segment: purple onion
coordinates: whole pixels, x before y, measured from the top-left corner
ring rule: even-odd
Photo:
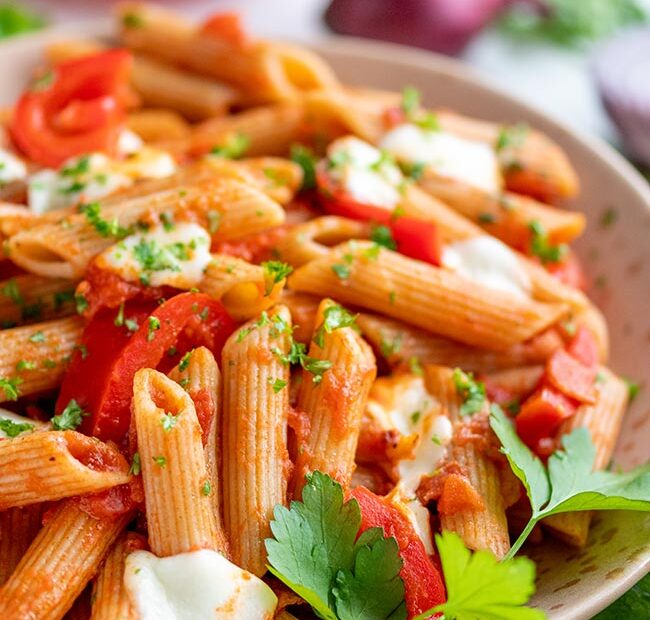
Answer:
[[[372,38],[420,47],[449,54],[455,54],[461,51],[473,36],[477,33],[502,9],[508,4],[508,0],[333,0],[326,12],[325,19],[328,25],[337,33]]]
[[[631,29],[610,42],[596,54],[594,66],[595,74],[601,98],[608,113],[618,128],[629,154],[646,165],[650,166],[650,28]]]

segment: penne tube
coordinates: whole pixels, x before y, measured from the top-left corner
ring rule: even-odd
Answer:
[[[502,495],[499,470],[486,452],[492,433],[488,421],[489,404],[485,398],[481,411],[464,417],[461,413],[461,400],[454,382],[452,369],[433,365],[426,365],[424,369],[425,387],[438,401],[454,425],[454,432],[445,464],[458,468],[459,473],[453,473],[444,481],[439,506],[441,529],[453,531],[460,536],[467,547],[474,550],[489,549],[499,560],[506,554],[510,546],[504,499]],[[464,506],[462,498],[459,504],[453,501],[456,497],[452,497],[453,510],[444,510],[446,492],[458,497],[458,491],[452,487],[447,492],[448,480],[459,476],[467,480],[476,494],[481,507]]]
[[[259,102],[291,99],[310,89],[335,87],[338,82],[332,71],[326,63],[313,53],[297,46],[263,41],[249,41],[239,44],[233,44],[224,39],[203,33],[200,28],[182,20],[177,14],[168,12],[159,7],[142,3],[124,3],[119,5],[117,11],[121,26],[120,38],[127,47],[173,64],[184,66],[201,75],[205,75],[232,84],[245,92],[249,101]],[[132,28],[133,18],[137,20],[138,26]]]
[[[605,363],[609,358],[609,333],[607,323],[602,313],[592,302],[586,308],[573,314],[573,321],[575,325],[587,327],[591,331],[595,338],[598,346],[600,363]]]
[[[244,136],[248,145],[246,151],[246,156],[284,155],[288,152],[291,145],[300,137],[304,119],[304,109],[299,103],[285,103],[254,108],[224,117],[214,118],[195,125],[189,135],[175,140],[164,140],[154,145],[171,153],[178,159],[206,154],[216,146],[224,145],[237,136]]]
[[[550,207],[529,197],[509,192],[496,195],[481,189],[453,179],[435,174],[431,169],[426,169],[419,184],[422,188],[472,221],[478,223],[484,230],[511,246],[520,249],[530,236],[529,226],[532,221],[538,222],[548,234],[549,240],[552,244],[568,243],[580,236],[585,229],[586,221],[584,214]]]
[[[226,159],[222,161],[234,164],[250,175],[252,183],[272,199],[284,205],[289,203],[300,189],[303,179],[303,172],[301,167],[290,160],[277,157],[249,157],[235,162]]]
[[[475,348],[447,338],[436,336],[398,320],[364,312],[359,315],[357,322],[364,336],[377,352],[383,356],[393,369],[408,364],[410,359],[417,359],[423,364],[437,364],[450,367],[459,367],[464,370],[482,373],[487,373],[502,369],[512,368],[522,365],[544,363],[554,350],[563,346],[563,340],[555,329],[546,330],[530,340],[522,343],[513,345],[502,351],[492,351]]]
[[[187,391],[193,401],[202,426],[204,451],[210,490],[209,496],[212,501],[212,510],[216,524],[216,549],[225,556],[229,556],[227,540],[223,524],[221,497],[222,482],[220,478],[221,446],[219,431],[221,420],[220,408],[221,378],[218,366],[213,354],[205,346],[193,350],[187,360],[185,369],[181,370],[180,364],[169,373],[169,378],[178,383]]]
[[[91,620],[138,620],[137,614],[131,603],[124,585],[124,578],[125,559],[131,552],[147,548],[145,537],[133,532],[125,532],[118,539],[108,553],[94,581],[91,600],[92,604]]]
[[[210,496],[212,492],[202,441],[202,431],[192,399],[179,385],[154,369],[140,369],[134,377],[132,407],[142,471],[150,549],[156,556],[164,557],[200,549],[216,549],[218,544],[217,527]]]
[[[0,471],[4,472],[0,480],[0,510],[47,501],[53,501],[72,496],[98,492],[128,482],[129,478],[129,465],[119,451],[114,446],[73,431],[42,432],[24,433],[17,437],[0,441]]]
[[[285,261],[295,267],[301,266],[309,261],[327,256],[332,246],[353,239],[367,239],[370,235],[370,227],[364,223],[337,216],[322,216],[292,227],[288,234],[279,244],[277,248],[279,256]]]
[[[41,527],[43,504],[37,503],[29,506],[12,508],[0,512],[0,587],[7,581],[37,534]]]
[[[310,341],[313,333],[319,305],[321,298],[304,293],[296,292],[285,288],[282,292],[280,302],[288,307],[294,322],[293,329],[293,336],[296,341],[306,344]]]
[[[530,195],[546,202],[550,202],[575,196],[579,189],[579,180],[566,155],[557,144],[540,132],[528,129],[521,132],[521,138],[499,148],[499,138],[502,131],[510,129],[500,125],[463,116],[447,110],[437,110],[436,115],[442,129],[468,139],[480,141],[495,146],[505,180],[507,189],[513,192]]]
[[[60,384],[70,358],[81,339],[84,322],[80,317],[74,316],[0,331],[0,350],[4,353],[0,359],[0,379],[4,379],[8,382],[0,387],[0,401],[16,400],[17,396],[23,396],[55,388]]]
[[[275,505],[286,505],[287,473],[287,432],[290,372],[288,364],[283,363],[282,356],[288,355],[290,346],[291,317],[286,307],[279,305],[270,310],[267,318],[248,322],[228,339],[222,353],[222,366],[224,374],[224,397],[222,434],[223,448],[223,484],[224,520],[234,562],[259,577],[266,572],[266,553],[264,541],[270,534],[270,523]]]
[[[131,111],[128,116],[127,123],[128,129],[136,134],[146,143],[159,141],[165,139],[171,139],[184,137],[190,132],[190,126],[178,113],[168,109],[155,109],[147,108],[145,109]]]
[[[219,226],[212,236],[215,242],[230,239],[281,224],[284,220],[284,211],[280,206],[259,191],[233,179],[220,179],[164,191],[151,195],[138,196],[100,204],[100,218],[126,229],[136,225],[141,219],[158,216],[162,213],[182,213],[184,217],[194,217],[208,229],[213,228],[209,224],[210,215],[219,219]],[[12,260],[27,270],[44,276],[68,278],[81,277],[92,258],[115,243],[116,239],[102,229],[98,230],[84,213],[76,213],[58,223],[45,223],[14,235],[9,242]]]
[[[68,500],[56,506],[12,574],[0,591],[0,616],[5,620],[21,620],[27,618],[46,618],[52,620],[60,620],[71,607],[88,582],[95,574],[108,550],[131,517],[127,514],[113,519],[107,518],[97,519],[83,511],[75,500]],[[48,587],[34,587],[35,583],[46,583]]]
[[[237,320],[246,320],[261,313],[277,303],[284,286],[284,279],[275,283],[267,274],[262,266],[254,265],[243,260],[226,254],[213,254],[211,262],[206,269],[204,276],[198,288],[208,294],[222,302],[232,317]]]
[[[75,281],[25,274],[0,282],[0,324],[5,327],[12,327],[16,325],[32,323],[36,321],[52,319],[64,317],[75,312],[74,295],[76,285]]]
[[[335,248],[325,257],[303,265],[290,276],[289,285],[292,289],[319,295],[330,296],[339,301],[379,312],[421,328],[468,344],[489,349],[501,350],[530,339],[555,323],[567,313],[566,305],[523,300],[469,281],[451,272],[409,258],[366,242],[351,242]]]
[[[320,471],[333,477],[345,487],[349,484],[355,467],[355,456],[362,419],[371,386],[376,376],[376,365],[374,356],[368,344],[350,327],[342,327],[322,334],[322,347],[312,339],[308,356],[317,360],[324,360],[331,363],[331,367],[325,371],[320,381],[315,381],[316,376],[307,370],[303,370],[296,409],[306,413],[309,420],[309,432],[306,438],[306,444],[298,446],[292,482],[292,496],[299,500],[305,481],[305,476],[314,471]],[[324,299],[319,306],[316,325],[322,325],[327,309],[334,303],[329,299]]]
[[[567,434],[579,427],[588,428],[596,450],[594,469],[601,470],[607,467],[612,457],[628,402],[628,388],[625,382],[606,368],[601,367],[599,371],[600,380],[596,382],[597,400],[593,405],[585,404],[580,406],[574,416],[565,421],[561,427],[558,436]],[[585,547],[592,515],[591,511],[555,514],[543,520],[543,526],[564,542],[576,547]]]
[[[24,205],[20,205],[4,202],[0,202],[0,241],[5,241],[10,237],[26,227],[31,226],[40,221],[40,218]],[[3,259],[8,257],[8,247],[3,244]]]
[[[142,54],[134,54],[131,76],[131,84],[140,96],[145,106],[175,109],[190,120],[200,120],[227,113],[229,107],[241,97],[238,91],[230,86],[211,79],[186,72],[170,64],[164,63]],[[56,64],[102,51],[107,47],[96,41],[82,40],[67,40],[53,42],[46,47],[45,54],[50,63]]]

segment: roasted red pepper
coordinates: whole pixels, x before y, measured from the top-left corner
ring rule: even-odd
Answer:
[[[13,139],[19,148],[32,160],[45,166],[57,167],[69,158],[93,151],[100,151],[115,155],[120,133],[125,126],[127,105],[129,96],[128,84],[132,62],[131,54],[127,50],[116,49],[61,63],[23,94],[16,105],[9,127]]]
[[[129,427],[133,377],[140,368],[159,368],[165,371],[178,361],[180,355],[199,346],[206,346],[218,357],[225,342],[236,326],[221,303],[204,294],[196,293],[182,293],[156,307],[152,302],[132,301],[125,305],[124,320],[134,321],[140,326],[129,337],[127,328],[115,325],[116,312],[105,309],[96,314],[85,329],[82,339],[82,351],[75,354],[64,380],[56,406],[57,414],[74,398],[90,415],[82,422],[81,431],[104,440],[123,441]]]
[[[443,578],[440,571],[434,562],[428,555],[422,541],[418,536],[409,520],[385,498],[376,495],[364,487],[357,487],[350,492],[350,496],[357,500],[360,506],[362,519],[360,533],[371,527],[382,527],[386,536],[395,536],[403,563],[400,573],[405,587],[405,598],[408,618],[412,618],[445,601],[446,597]]]
[[[247,41],[247,36],[242,24],[240,13],[232,12],[220,12],[207,17],[201,27],[201,34],[217,38],[224,42],[237,47],[241,47],[245,45]]]

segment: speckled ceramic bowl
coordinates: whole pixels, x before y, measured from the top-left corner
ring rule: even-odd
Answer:
[[[350,84],[400,90],[405,83],[419,87],[427,104],[449,107],[470,115],[501,122],[525,121],[546,133],[563,146],[578,171],[582,187],[581,196],[569,206],[584,212],[588,219],[588,230],[576,247],[594,283],[593,297],[608,319],[611,337],[611,365],[615,371],[645,384],[626,417],[615,457],[616,464],[628,469],[650,458],[650,187],[623,158],[602,142],[582,136],[491,86],[457,62],[431,54],[389,44],[334,38],[314,44],[314,48],[330,62],[342,80]],[[549,542],[528,551],[538,563],[538,590],[532,603],[546,611],[552,620],[586,620],[615,600],[650,569],[650,517],[649,513],[609,512],[595,516],[586,549],[577,551]],[[60,30],[26,37],[0,45],[0,103],[10,103],[24,83],[29,70],[39,60],[44,42],[63,38]],[[78,36],[108,35],[109,24],[70,24],[63,29]],[[614,221],[605,227],[602,223],[604,213],[615,213]]]

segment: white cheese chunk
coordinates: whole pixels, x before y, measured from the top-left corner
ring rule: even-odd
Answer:
[[[20,158],[8,151],[0,148],[0,184],[23,179],[27,176],[27,171],[25,163]]]
[[[131,235],[106,250],[97,257],[97,266],[117,272],[125,281],[139,281],[154,286],[171,286],[181,289],[189,289],[199,284],[203,277],[204,272],[211,260],[210,247],[210,236],[204,228],[194,223],[179,222],[170,224],[167,231],[164,226],[155,226],[147,231]]]
[[[117,149],[120,154],[127,154],[134,153],[142,148],[144,143],[140,137],[135,133],[125,128],[120,134],[118,140]]]
[[[494,290],[508,293],[520,299],[530,299],[531,287],[530,279],[515,252],[500,241],[488,235],[482,235],[477,237],[458,242],[445,246],[442,258],[443,265],[465,278]]]
[[[400,482],[389,494],[389,498],[391,502],[410,522],[416,533],[422,541],[428,554],[434,555],[433,537],[430,522],[430,514],[427,508],[423,506],[414,494],[408,492]]]
[[[269,620],[273,618],[278,599],[271,589],[260,579],[230,562],[215,550],[201,550],[160,558],[149,552],[138,550],[127,556],[125,565],[124,582],[130,599],[138,614],[139,620]]]
[[[440,175],[458,180],[475,187],[491,192],[499,191],[501,184],[498,160],[493,148],[484,143],[465,139],[447,132],[423,129],[413,124],[407,123],[395,127],[384,135],[380,143],[381,147],[401,162],[416,164],[424,164]]]
[[[380,150],[358,138],[351,136],[346,136],[331,143],[328,148],[328,158],[332,164],[328,172],[350,198],[359,203],[380,207],[390,210],[394,209],[401,200],[401,195],[399,189],[404,180],[400,170],[395,164],[385,158]]]

